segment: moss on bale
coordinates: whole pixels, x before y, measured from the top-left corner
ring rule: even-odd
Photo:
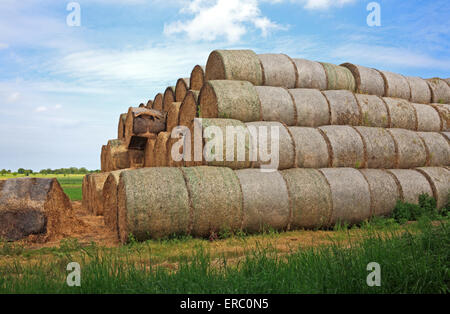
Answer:
[[[181,104],[181,102],[173,102],[168,108],[167,118],[166,127],[167,132],[171,133],[173,129],[174,128],[179,125],[179,116]]]
[[[295,147],[296,155],[296,167],[303,168],[324,168],[330,166],[331,159],[327,142],[321,132],[317,128],[297,127],[289,127],[289,130],[292,135]]]
[[[105,225],[111,230],[118,234],[118,209],[117,188],[119,183],[120,175],[124,170],[119,170],[110,172],[104,184],[102,194],[103,192],[103,213]]]
[[[434,103],[449,104],[450,102],[450,87],[444,80],[437,78],[431,78],[433,79],[428,79],[427,82],[430,88],[432,97],[432,102]]]
[[[271,172],[262,172],[258,169],[243,169],[235,172],[239,180],[242,191],[243,199],[243,229],[249,232],[261,232],[269,227],[278,230],[287,230],[290,218],[290,205],[288,192],[286,184],[282,176],[279,171]]]
[[[407,100],[411,100],[411,93],[409,84],[406,78],[399,74],[386,71],[379,71],[382,76],[384,80],[385,88],[385,92],[384,97],[392,97],[401,98]]]
[[[395,143],[391,135],[383,128],[361,127],[354,127],[357,132],[361,135],[364,145],[366,153],[366,159],[367,161],[365,165],[368,168],[394,168],[396,165],[396,148]]]
[[[330,224],[334,225],[338,223],[359,223],[371,217],[371,206],[369,185],[362,174],[358,170],[351,168],[328,168],[319,170],[323,174],[330,185],[333,210],[331,217]]]
[[[427,161],[427,166],[446,166],[450,165],[450,144],[442,134],[435,132],[418,132],[419,137],[422,139],[427,149],[428,156]]]
[[[442,127],[442,131],[450,131],[450,105],[446,104],[432,104],[432,105],[439,113],[441,119]]]
[[[413,108],[414,107],[417,114],[417,126],[418,124],[417,130],[427,132],[440,132],[442,125],[439,113],[435,108],[429,105],[422,104],[412,103]]]
[[[182,171],[178,168],[145,168],[121,172],[118,190],[118,221],[120,238],[123,244],[128,240],[131,233],[136,240],[145,240],[153,238],[161,238],[173,235],[188,235],[191,218],[189,196]]]
[[[331,117],[330,124],[335,125],[361,125],[362,119],[361,109],[353,93],[349,91],[345,90],[330,90],[323,92],[330,106]]]
[[[242,223],[243,213],[242,209],[243,199],[239,181],[234,171],[229,168],[223,167],[208,167],[203,166],[199,167],[181,168],[183,172],[186,183],[189,193],[192,209],[192,235],[197,236],[210,236],[221,231],[225,231],[232,232],[241,229]]]
[[[297,120],[297,126],[304,126],[315,127],[330,124],[330,111],[328,102],[324,95],[319,91],[315,89],[297,88],[299,89],[290,89],[289,92],[294,100],[294,104],[296,108]]]
[[[297,119],[296,108],[294,104],[293,99],[289,93],[288,90],[282,87],[260,86],[255,87],[261,104],[262,120],[267,121],[276,121],[281,122],[289,126],[292,126],[296,125]]]
[[[190,79],[190,83],[189,85],[191,90],[199,91],[202,87],[204,83],[205,79],[205,68],[204,66],[196,65],[193,69],[191,73]]]
[[[205,81],[216,80],[237,80],[248,81],[254,85],[263,85],[263,71],[258,57],[252,50],[214,50],[209,56],[206,67],[205,76]]]
[[[394,178],[388,173],[384,170],[380,169],[361,169],[360,171],[367,181],[369,185],[371,200],[371,216],[389,216],[392,212],[396,205],[397,200],[401,199],[398,187],[396,182]]]
[[[419,77],[415,77],[407,76],[405,77],[409,84],[411,92],[411,96],[410,101],[415,103],[426,104],[430,103],[431,101],[431,91],[426,81]]]
[[[205,83],[200,92],[198,99],[201,113],[200,117],[205,118],[215,118],[236,119],[245,122],[257,121],[261,120],[261,104],[255,88],[252,84],[246,81],[232,81],[223,80],[219,81],[209,81]]]
[[[330,167],[345,167],[362,168],[366,166],[365,157],[364,144],[361,137],[356,130],[349,126],[323,126],[319,128],[323,133],[330,145],[331,149],[331,160]]]
[[[188,90],[189,90],[190,78],[180,78],[179,80],[178,78],[175,88],[175,102],[182,102],[184,99]]]
[[[430,184],[433,192],[433,195],[436,200],[437,204],[437,208],[443,208],[447,205],[449,201],[450,181],[450,172],[448,169],[440,167],[425,167],[421,168],[417,168],[416,170],[423,174],[426,178]]]
[[[416,113],[414,108],[411,103],[404,99],[396,98],[385,97],[384,100],[388,107],[390,114],[391,119],[391,123],[390,128],[401,128],[411,130],[417,130],[417,126],[418,126]]]
[[[171,135],[170,133],[166,132],[160,132],[158,135],[154,148],[155,164],[156,167],[164,167],[168,165],[167,155],[168,143],[170,139]]]
[[[318,228],[327,226],[331,218],[333,207],[330,187],[327,181],[320,171],[313,169],[288,169],[281,171],[281,173],[286,182],[287,187],[291,203],[292,218],[291,223],[291,229],[310,228]]]
[[[322,66],[324,67],[327,78],[327,90],[348,90],[354,92],[356,88],[355,78],[353,76],[350,70],[342,66],[334,65],[335,64],[321,62]]]
[[[378,96],[373,95],[359,94],[355,94],[356,99],[361,109],[362,115],[362,125],[370,127],[381,127],[386,128],[390,126],[390,116],[386,104],[382,98]]]
[[[377,70],[359,65],[349,63],[340,64],[351,72],[355,80],[356,88],[357,93],[367,94],[380,96],[384,96],[384,81],[382,76]]]
[[[308,88],[323,90],[327,90],[327,78],[324,67],[320,63],[304,59],[295,58],[293,60],[296,66],[298,78],[296,88]]]
[[[153,101],[153,109],[156,110],[163,111],[163,94],[159,93],[155,96],[155,97]]]
[[[260,61],[263,74],[263,85],[268,86],[272,86],[290,88],[295,88],[297,79],[297,69],[291,58],[284,54],[259,54],[258,57]]]
[[[391,169],[387,171],[393,175],[400,186],[401,194],[401,200],[409,203],[418,204],[419,196],[422,194],[428,194],[429,196],[433,196],[433,193],[430,184],[424,175],[419,172],[415,170],[407,169]]]

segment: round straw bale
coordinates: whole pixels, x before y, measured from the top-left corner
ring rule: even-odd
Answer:
[[[422,139],[427,149],[428,155],[427,166],[445,166],[450,165],[450,145],[446,138],[442,134],[435,132],[418,132],[419,137]]]
[[[331,216],[333,207],[332,202],[330,186],[321,172],[316,169],[288,169],[280,171],[286,182],[289,193],[292,209],[292,214],[291,229],[309,228],[318,228],[327,226]]]
[[[401,128],[411,130],[417,130],[418,123],[417,122],[417,118],[416,114],[415,109],[409,101],[403,99],[397,98],[384,97],[383,99],[387,105],[390,115],[391,119],[391,123],[390,128]]]
[[[276,121],[284,123],[291,126],[296,124],[296,109],[292,98],[287,89],[282,87],[260,86],[255,87],[261,104],[262,116],[263,121]]]
[[[418,204],[419,196],[422,194],[428,194],[429,196],[433,196],[432,188],[431,188],[430,184],[424,175],[419,172],[415,170],[407,169],[389,169],[391,170],[386,170],[394,176],[400,187],[401,195],[401,200],[409,203]]]
[[[427,82],[430,88],[432,97],[432,102],[434,103],[449,104],[450,102],[450,86],[443,80],[439,78],[431,78],[433,79],[428,79]]]
[[[223,80],[221,81],[209,81],[205,83],[200,92],[199,96],[200,116],[204,118],[223,118],[240,120],[244,122],[257,121],[261,120],[261,104],[255,88],[251,83],[244,81],[231,81]]]
[[[146,103],[146,108],[149,109],[153,109],[153,100],[148,100],[147,105]]]
[[[106,180],[109,174],[108,172],[106,173],[95,173],[90,176],[89,177],[90,182],[89,186],[91,190],[91,194],[90,195],[92,198],[91,203],[92,201],[92,214],[98,216],[103,215],[103,187]]]
[[[191,90],[199,91],[202,87],[204,83],[205,79],[205,68],[204,66],[196,65],[193,69],[191,73],[190,79],[190,83],[189,85]]]
[[[290,216],[290,205],[287,187],[282,175],[278,171],[274,172],[262,172],[258,169],[245,169],[236,171],[241,187],[243,198],[243,229],[249,232],[259,232],[264,230],[268,227],[278,230],[287,230]]]
[[[156,166],[155,159],[155,151],[154,151],[156,143],[156,137],[154,138],[148,138],[145,149],[144,163],[144,167],[154,167]]]
[[[168,144],[169,141],[171,136],[171,133],[167,132],[160,132],[157,137],[157,138],[154,149],[155,162],[155,166],[158,167],[163,167],[168,166],[167,154]]]
[[[175,88],[175,101],[178,102],[182,102],[186,94],[189,89],[190,79],[188,78],[179,78],[177,82]]]
[[[101,167],[101,172],[105,172],[108,171],[106,161],[107,145],[102,145],[100,161]]]
[[[363,141],[366,153],[367,162],[365,166],[368,168],[394,168],[396,165],[396,148],[395,143],[390,133],[383,128],[361,127],[354,127],[361,136]]]
[[[437,204],[437,208],[441,208],[445,207],[449,200],[450,184],[450,172],[448,169],[440,167],[424,167],[422,168],[417,168],[416,170],[423,174],[429,182],[433,191],[433,195],[436,200]]]
[[[387,106],[381,97],[373,95],[359,94],[355,94],[356,99],[361,109],[362,113],[362,125],[370,127],[382,127],[386,128],[390,126],[390,118]]]
[[[369,185],[362,174],[358,170],[351,168],[326,168],[318,170],[323,174],[330,185],[333,208],[330,225],[334,225],[340,222],[355,223],[361,222],[371,217],[371,206]]]
[[[130,161],[128,153],[128,149],[126,143],[121,140],[109,140],[107,146],[105,157],[108,171],[112,171],[121,169],[125,169],[130,167]]]
[[[298,78],[296,88],[308,88],[323,90],[327,90],[327,79],[326,75],[325,70],[321,64],[317,62],[298,58],[293,59],[296,66]]]
[[[318,90],[314,89],[307,89],[299,88],[297,89],[290,89],[289,92],[294,100],[294,104],[296,108],[297,120],[297,126],[306,126],[315,127],[330,124],[330,111],[328,102],[324,95]]]
[[[130,163],[130,167],[128,168],[140,168],[144,167],[144,161],[145,163],[144,157],[145,159],[145,154],[144,150],[130,149],[129,148],[128,152]]]
[[[353,93],[349,91],[345,90],[330,90],[322,92],[325,96],[330,106],[331,118],[331,125],[361,125],[362,117],[360,108]]]
[[[145,108],[146,106],[144,103],[140,103],[138,107],[141,108]]]
[[[83,176],[82,185],[82,206],[86,211],[90,212],[89,195],[88,197],[89,188],[88,186],[89,182],[89,178],[88,180],[89,175],[90,174]],[[4,183],[4,181],[0,181],[2,183]],[[0,194],[1,192],[1,186],[0,188]]]
[[[339,66],[334,64],[321,62],[321,63],[325,70],[327,78],[327,90],[348,90],[354,92],[356,88],[355,78],[350,70],[342,66]]]
[[[197,118],[198,114],[198,101],[199,91],[195,91],[191,90],[189,91],[188,91],[180,107],[179,112],[179,125],[185,126],[189,128],[193,127],[193,122],[196,116]]]
[[[164,93],[163,100],[163,111],[166,112],[168,111],[170,105],[174,102],[175,102],[175,86],[170,86],[168,87],[167,87]]]
[[[371,216],[389,216],[392,212],[396,205],[396,201],[400,199],[400,192],[396,182],[394,178],[388,173],[384,170],[380,169],[361,169],[360,171],[367,181],[369,185],[371,202],[371,209],[372,213]]]
[[[158,93],[155,97],[153,103],[153,109],[156,110],[163,111],[163,95],[160,93]]]
[[[127,113],[122,113],[119,118],[118,129],[118,139],[121,140],[125,139],[125,126],[127,115]]]
[[[178,141],[182,140],[184,145],[184,143],[183,136],[180,134],[178,138],[170,138],[168,143],[167,158],[168,162],[167,166],[172,167],[181,167],[185,166],[183,160],[177,161],[173,159],[172,154],[172,149],[176,149],[173,147]],[[180,156],[183,156],[183,152],[184,146],[183,144],[179,149],[178,154],[180,154]]]
[[[431,101],[431,91],[426,81],[419,77],[415,77],[407,76],[405,77],[409,84],[411,92],[411,96],[410,101],[415,103],[426,104],[430,103]]]
[[[179,125],[179,116],[181,104],[181,102],[173,102],[168,108],[167,118],[166,127],[167,132],[172,132],[173,128],[174,128]]]
[[[268,86],[276,86],[288,88],[296,88],[297,72],[296,67],[291,58],[284,54],[259,54],[258,57],[261,63],[263,74],[263,85]]]
[[[410,100],[411,96],[410,86],[406,78],[400,74],[394,73],[387,71],[379,71],[382,76],[384,80],[385,88],[385,92],[384,97],[394,97],[401,98],[406,100]]]
[[[449,78],[445,79],[445,80],[450,87],[450,78]]]
[[[366,164],[365,159],[365,149],[363,140],[356,130],[349,126],[323,126],[319,128],[327,141],[330,145],[330,150],[331,160],[330,167],[343,167],[364,168]]]
[[[377,70],[359,65],[349,63],[345,63],[340,65],[350,70],[354,78],[355,78],[356,90],[357,93],[367,94],[380,96],[384,96],[384,81],[382,76]]]
[[[118,217],[117,188],[119,183],[120,175],[124,170],[117,170],[119,171],[114,171],[109,174],[104,184],[103,191],[103,212],[105,224],[107,227],[115,232],[118,232]]]
[[[254,85],[263,85],[263,73],[260,61],[257,55],[252,50],[214,50],[209,56],[206,67],[205,76],[205,81],[216,80],[239,80],[248,81]]]
[[[432,105],[439,113],[442,123],[442,130],[445,131],[450,131],[450,105],[448,104],[432,104]]]
[[[397,159],[395,168],[411,168],[425,166],[427,159],[427,151],[426,147],[424,143],[417,133],[413,131],[402,129],[386,129],[391,134],[393,138],[397,148]]]
[[[322,134],[318,129],[305,127],[288,127],[289,130],[294,142],[296,154],[296,167],[303,168],[324,168],[329,166],[330,162],[330,156],[327,142]]]
[[[447,140],[449,143],[450,145],[450,132],[440,132],[440,134],[444,136]]]
[[[417,130],[427,132],[439,132],[442,126],[440,117],[438,112],[433,106],[422,104],[412,103],[413,108],[414,107],[417,114],[418,127]]]
[[[127,242],[130,233],[138,240],[146,240],[150,238],[160,238],[176,234],[181,235],[188,234],[190,222],[190,205],[189,196],[182,171],[178,168],[164,168],[145,168],[127,171],[122,172],[118,187],[118,222],[120,239],[123,243]]]
[[[220,231],[232,231],[239,230],[242,225],[243,212],[242,210],[243,200],[242,193],[239,181],[234,171],[229,168],[223,167],[210,167],[202,166],[200,167],[181,168],[188,188],[192,211],[192,235],[197,236],[210,236],[215,234]]]
[[[202,138],[204,139],[203,152],[205,154],[206,164],[210,166],[218,166],[229,167],[233,169],[249,168],[251,165],[250,155],[252,145],[250,135],[245,124],[240,121],[231,119],[199,119],[195,121],[199,122],[199,130],[201,130]],[[214,132],[209,135],[204,133],[208,128]],[[208,161],[207,156],[214,157],[214,160]],[[232,131],[233,134],[228,135],[226,131]],[[221,149],[221,152],[216,150],[216,148]],[[231,140],[233,144],[227,144]],[[210,150],[207,151],[207,144]],[[243,157],[239,154],[243,152]],[[213,145],[215,143],[220,146]],[[208,143],[212,145],[210,147]]]
[[[273,166],[277,169],[287,169],[295,167],[295,161],[296,157],[295,146],[292,136],[287,128],[282,124],[278,122],[267,122],[256,122],[246,123],[247,127],[255,130],[254,135],[258,137],[252,140],[256,141],[258,150],[256,160],[253,164],[254,167],[259,168],[271,167],[269,165]],[[278,153],[276,157],[276,152],[272,152],[277,147],[272,147],[272,143],[278,144]],[[277,161],[272,158],[278,158],[278,164],[270,164]],[[274,133],[275,129],[278,129],[278,136]],[[266,156],[262,156],[261,152],[264,152]],[[266,161],[268,157],[270,160]]]

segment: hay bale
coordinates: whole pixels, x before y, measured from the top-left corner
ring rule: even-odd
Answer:
[[[417,133],[413,131],[402,129],[386,129],[392,136],[396,144],[397,150],[397,157],[396,164],[395,168],[412,168],[425,166],[427,161],[427,152],[426,147],[424,143]]]
[[[119,183],[120,175],[124,170],[117,170],[119,171],[114,171],[109,174],[104,184],[103,191],[103,213],[105,225],[114,232],[118,232],[118,209],[117,188]]]
[[[98,216],[103,215],[103,206],[104,202],[103,197],[103,187],[106,180],[110,172],[104,173],[95,173],[91,174],[88,178],[89,182],[88,188],[89,186],[90,191],[88,191],[88,195],[90,199],[90,211],[93,215]]]
[[[419,172],[419,171],[407,169],[389,169],[388,172],[393,175],[400,188],[400,199],[405,202],[416,204],[418,204],[418,199],[421,194],[428,194],[429,196],[433,196],[433,193],[430,184],[424,175]]]
[[[440,132],[442,125],[439,113],[433,106],[422,104],[412,103],[412,107],[413,106],[417,114],[417,130],[427,132]]]
[[[190,78],[179,78],[177,82],[175,88],[175,101],[178,102],[182,102],[184,99],[188,90],[189,90]]]
[[[355,80],[356,88],[357,93],[373,95],[380,96],[384,96],[384,81],[382,76],[377,70],[359,65],[349,63],[345,63],[340,65],[350,70]]]
[[[128,148],[133,149],[139,149],[143,150],[146,142],[146,138],[162,131],[166,130],[166,115],[160,111],[152,109],[148,109],[144,107],[140,108],[136,108],[130,107],[127,116],[125,123],[125,139],[128,144]]]
[[[101,154],[100,158],[101,172],[105,172],[108,171],[107,166],[106,159],[107,145],[102,145]]]
[[[391,175],[384,170],[380,169],[361,169],[360,171],[361,173],[367,181],[369,186],[371,203],[371,216],[389,216],[392,212],[395,207],[397,202],[400,198],[400,194],[399,189],[395,180]]]
[[[223,167],[208,167],[202,166],[200,167],[181,168],[185,179],[191,204],[192,215],[191,234],[195,236],[209,236],[217,233],[221,231],[235,231],[240,229],[242,225],[243,211],[242,212],[243,198],[240,184],[235,172],[229,168]]]
[[[128,168],[140,168],[144,167],[145,158],[144,160],[145,155],[145,151],[143,150],[129,149],[128,152],[130,163],[130,167]],[[152,137],[154,138],[157,136],[155,135]]]
[[[160,132],[157,137],[154,149],[154,157],[155,167],[165,167],[168,165],[167,154],[168,147],[168,143],[170,139],[171,133],[167,132]]]
[[[146,103],[146,108],[149,109],[153,109],[153,100],[148,100],[147,105]]]
[[[321,132],[317,128],[299,127],[288,127],[289,130],[294,142],[296,154],[296,159],[295,166],[301,168],[324,168],[329,166],[330,162],[330,155],[327,142]]]
[[[245,122],[257,121],[261,120],[261,104],[255,88],[251,83],[244,81],[231,81],[223,80],[221,81],[209,81],[205,83],[201,90],[199,95],[200,117],[207,118],[217,118],[236,119]]]
[[[390,126],[390,116],[386,104],[382,98],[378,96],[372,95],[359,94],[355,94],[355,97],[361,109],[362,115],[362,125],[370,127],[382,127],[386,128]]]
[[[125,127],[127,115],[127,113],[122,113],[119,118],[118,129],[118,139],[122,140],[125,139]]]
[[[193,69],[191,73],[189,86],[191,90],[200,91],[204,83],[205,79],[205,68],[204,66],[196,65]]]
[[[322,66],[323,66],[326,73],[327,79],[327,90],[348,90],[354,92],[356,88],[355,78],[350,70],[342,66],[339,66],[334,64],[321,62]]]
[[[90,207],[89,209],[90,204],[89,203],[89,199],[88,195],[89,187],[88,188],[89,181],[88,176],[90,175],[85,175],[82,180],[82,208],[89,212],[90,212]],[[4,183],[4,181],[0,181],[0,185],[2,183]],[[1,190],[1,185],[0,187],[0,192]]]
[[[291,204],[292,217],[291,224],[291,229],[312,228],[318,228],[327,226],[332,214],[333,207],[330,187],[327,181],[321,172],[316,169],[288,169],[281,171],[281,173],[286,182],[287,187]]]
[[[109,140],[107,145],[105,157],[106,168],[108,171],[112,171],[129,168],[130,166],[130,162],[128,152],[128,148],[126,142],[121,140]]]
[[[156,166],[155,159],[155,153],[154,151],[156,143],[156,137],[154,138],[149,138],[147,141],[147,142],[144,153],[144,167],[154,167]]]
[[[450,131],[450,105],[446,104],[432,104],[432,105],[438,112],[440,116],[442,125],[442,131]]]
[[[438,209],[445,207],[449,200],[450,184],[450,172],[448,169],[439,167],[425,167],[415,169],[420,172],[427,179],[431,186],[433,192],[433,196],[436,200]]]
[[[72,210],[71,204],[69,198],[63,191],[60,185],[56,179],[32,178],[15,178],[0,182],[0,237],[8,241],[14,241],[22,239],[32,234],[45,234],[46,238],[51,238],[64,232],[64,228],[71,228],[65,225],[65,219],[71,214]]]
[[[184,144],[184,140],[182,134],[179,134],[179,136],[174,138],[170,138],[168,143],[167,156],[168,163],[167,166],[172,167],[184,167],[184,162],[183,160],[177,161],[173,159],[172,154],[172,150],[177,148],[173,146],[177,143],[177,142],[181,140],[183,141],[183,145],[179,147],[179,149],[177,153],[182,156],[183,156]]]
[[[199,91],[191,90],[187,92],[186,96],[181,105],[179,111],[179,125],[188,127],[190,129],[192,128],[194,120],[198,115],[198,101]]]
[[[146,240],[152,238],[160,238],[172,235],[184,235],[189,233],[190,222],[191,218],[189,197],[182,171],[178,168],[145,168],[125,171],[121,174],[117,191],[118,199],[118,223],[120,240],[123,243],[127,242],[130,233],[138,240]]]
[[[313,89],[299,89],[290,89],[289,92],[294,100],[294,104],[296,108],[297,118],[297,126],[314,127],[330,124],[330,111],[328,102],[324,95],[320,91]]]
[[[430,88],[432,97],[431,96],[433,104],[434,103],[449,104],[450,102],[450,87],[444,80],[437,78],[431,78],[433,79],[428,79],[427,82]]]
[[[294,104],[293,99],[289,93],[288,90],[282,87],[261,86],[257,86],[256,89],[261,105],[262,116],[262,120],[267,121],[276,121],[284,123],[290,126],[296,125],[297,121],[296,116],[296,108]]]
[[[216,166],[229,167],[233,169],[238,169],[249,168],[251,165],[250,154],[252,145],[250,135],[245,124],[238,120],[226,119],[196,119],[195,122],[203,140],[202,151],[204,155],[205,163],[210,166]],[[227,136],[227,129],[235,132],[233,137]],[[204,132],[208,129],[213,131],[217,131],[220,133],[207,134]],[[232,144],[227,143],[232,139]],[[217,147],[212,144],[217,143]],[[240,152],[244,156],[239,156]],[[239,157],[243,157],[241,161]]]
[[[295,88],[297,79],[297,69],[291,58],[284,54],[259,54],[258,57],[260,61],[263,74],[263,81],[262,85],[268,86],[272,86],[290,88]]]
[[[243,197],[243,229],[249,232],[261,232],[269,227],[278,230],[287,230],[290,218],[290,205],[287,187],[282,175],[278,171],[269,173],[260,171],[259,169],[243,169],[235,172],[239,180]]]
[[[415,77],[407,76],[405,77],[408,82],[410,87],[411,93],[410,101],[414,103],[427,104],[431,102],[431,91],[426,81],[419,77]]]
[[[326,168],[318,170],[324,175],[330,186],[333,209],[329,224],[334,225],[340,222],[346,222],[351,224],[361,222],[371,217],[371,206],[369,185],[362,174],[358,170],[351,168]]]
[[[328,102],[330,107],[331,117],[330,121],[332,125],[361,125],[362,118],[361,109],[359,106],[353,93],[349,91],[345,90],[331,90],[322,92],[326,98]]]
[[[445,80],[450,87],[450,78],[449,78],[445,79]]]
[[[385,88],[385,92],[384,97],[392,97],[401,98],[407,100],[411,100],[411,94],[410,87],[407,80],[404,76],[399,74],[386,71],[379,71],[382,76],[384,80]]]
[[[450,145],[450,132],[441,132],[439,133],[445,137],[443,138],[446,138]]]
[[[417,132],[418,136],[422,139],[426,147],[428,155],[427,162],[427,166],[446,166],[450,165],[450,145],[446,138],[442,134],[435,132]]]
[[[417,130],[418,125],[417,120],[417,116],[414,108],[411,103],[406,100],[398,98],[394,98],[384,97],[383,99],[387,105],[391,120],[390,128],[401,128],[411,130]]]
[[[173,102],[168,108],[167,118],[166,127],[167,132],[171,133],[173,129],[174,128],[179,125],[179,116],[181,104],[181,102]]]
[[[296,155],[294,142],[292,136],[287,128],[282,124],[278,122],[251,122],[246,124],[248,128],[254,128],[254,134],[251,132],[252,137],[255,144],[256,141],[258,150],[256,155],[257,157],[253,164],[253,167],[260,168],[267,168],[274,160],[264,161],[265,157],[261,152],[266,152],[268,156],[278,158],[278,165],[277,169],[287,169],[295,167],[295,163]],[[272,146],[272,142],[278,143],[278,156],[272,155],[273,148]],[[277,138],[276,133],[272,133],[272,127],[279,129]]]
[[[163,111],[163,94],[159,93],[155,96],[155,97],[153,101],[153,108],[154,110]]]
[[[396,165],[396,146],[394,141],[390,133],[383,128],[361,127],[353,127],[360,135],[363,141],[365,149],[366,155],[366,162],[365,166],[368,168],[394,168]]]
[[[298,78],[296,88],[308,88],[323,90],[327,90],[327,79],[324,67],[320,63],[304,59],[295,58],[293,60],[296,66]]]
[[[209,56],[206,67],[205,76],[205,81],[216,80],[238,80],[247,81],[255,85],[263,85],[263,73],[260,61],[257,55],[252,50],[214,50]]]
[[[319,129],[330,146],[330,154],[331,158],[330,167],[344,167],[363,168],[366,166],[364,142],[358,132],[350,126],[321,126]]]
[[[166,89],[163,96],[163,111],[166,112],[168,111],[170,104],[173,104],[171,103],[175,102],[175,86],[170,86],[166,88]]]

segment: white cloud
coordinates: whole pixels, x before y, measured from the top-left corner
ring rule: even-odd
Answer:
[[[347,4],[350,4],[356,2],[356,0],[291,0],[294,2],[299,2],[303,4],[304,8],[312,10],[320,10],[327,9],[334,6],[341,7]]]
[[[62,107],[62,105],[61,104],[57,104],[53,107],[56,109],[61,109]]]
[[[40,106],[36,108],[35,111],[38,112],[44,112],[48,110],[49,109],[45,106]]]
[[[164,25],[164,33],[168,35],[180,33],[186,33],[189,39],[194,40],[203,40],[212,41],[224,36],[228,42],[235,42],[245,35],[250,27],[260,30],[263,36],[266,36],[269,30],[282,28],[261,14],[257,0],[194,0],[181,9],[180,13],[191,14],[195,16],[190,20],[184,21],[178,21]]]
[[[13,103],[17,101],[20,97],[20,93],[16,92],[15,92],[11,94],[10,94],[7,99],[8,104],[9,103]]]

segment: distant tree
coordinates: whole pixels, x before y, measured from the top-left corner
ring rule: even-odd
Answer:
[[[7,170],[6,169],[2,169],[0,172],[2,176],[5,176],[7,174]]]
[[[25,174],[25,169],[23,168],[19,168],[17,172],[19,174]]]

